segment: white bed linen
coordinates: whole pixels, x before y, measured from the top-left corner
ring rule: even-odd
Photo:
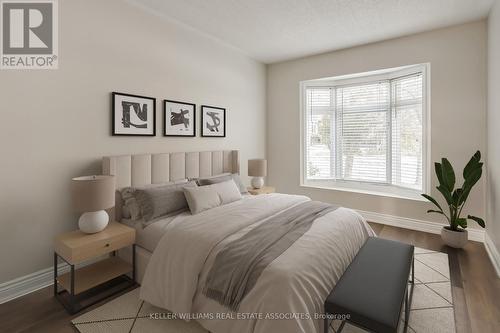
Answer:
[[[193,215],[187,210],[176,215],[157,219],[146,227],[143,227],[142,220],[134,221],[130,219],[123,218],[120,222],[126,225],[136,229],[136,245],[137,245],[149,251],[150,252],[154,252],[154,250],[166,231],[169,224],[176,219],[183,219]],[[245,199],[253,197],[252,195],[246,194],[242,194],[242,198]]]
[[[313,333],[322,331],[322,320],[314,318],[315,314],[322,314],[324,300],[358,251],[368,236],[375,234],[358,213],[348,209],[340,208],[314,221],[310,230],[265,269],[254,287],[240,304],[239,313],[255,313],[254,318],[244,320],[223,318],[198,319],[200,323],[213,333],[238,332],[242,333],[293,332]],[[303,196],[271,194],[252,197],[206,211],[197,215],[180,217],[171,221],[152,256],[141,286],[141,298],[156,306],[167,309],[175,313],[210,314],[214,317],[226,313],[239,318],[214,301],[203,296],[201,292],[207,274],[215,259],[217,253],[229,242],[241,236],[260,223],[265,223],[265,219],[283,210],[310,199]],[[302,316],[290,319],[276,320],[257,320],[255,316],[265,316],[271,313],[282,313],[288,316]]]
[[[169,224],[176,219],[181,219],[191,215],[188,210],[177,215],[172,216],[158,219],[147,226],[143,228],[142,221],[138,221],[134,222],[128,219],[122,219],[121,223],[125,224],[136,229],[136,245],[140,246],[149,251],[153,252],[162,237],[165,233]]]

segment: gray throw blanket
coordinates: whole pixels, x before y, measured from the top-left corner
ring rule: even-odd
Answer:
[[[277,214],[239,238],[226,245],[217,255],[213,265],[207,277],[206,284],[203,290],[203,294],[234,311],[237,311],[242,300],[253,287],[264,269],[275,259],[288,249],[298,239],[309,230],[314,220],[338,208],[329,204],[315,201],[308,201]]]

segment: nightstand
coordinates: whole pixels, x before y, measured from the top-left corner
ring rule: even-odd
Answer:
[[[93,234],[87,234],[78,230],[62,234],[56,237],[55,241],[54,264],[54,296],[59,300],[69,313],[73,314],[114,294],[137,285],[135,281],[135,229],[116,222],[111,222],[103,231]],[[116,255],[116,251],[127,246],[132,246],[132,257],[131,264],[120,258]],[[59,257],[71,267],[69,272],[58,276],[58,261]],[[76,265],[86,261],[94,260],[106,255],[109,257],[75,269]],[[131,273],[131,278],[125,274]],[[60,286],[62,290],[58,291]]]
[[[275,192],[275,187],[265,186],[259,189],[255,189],[251,187],[248,187],[247,189],[250,194],[255,195],[266,194]]]

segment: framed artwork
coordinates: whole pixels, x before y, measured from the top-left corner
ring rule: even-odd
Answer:
[[[196,117],[195,119],[196,108],[195,104],[176,101],[168,100],[164,100],[164,136],[169,136],[194,137],[196,134],[195,130],[196,124]]]
[[[226,137],[226,109],[224,108],[202,105],[201,108],[201,121],[202,125],[201,134],[202,137]]]
[[[156,98],[113,92],[112,92],[112,135],[117,136],[156,136]]]

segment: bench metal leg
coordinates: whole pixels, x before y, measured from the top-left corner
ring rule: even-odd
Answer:
[[[409,322],[411,307],[413,292],[415,283],[414,270],[414,257],[412,258],[411,275],[411,281],[409,278],[409,286],[407,286],[405,297],[405,318],[404,331],[402,332],[407,332],[407,330]]]

